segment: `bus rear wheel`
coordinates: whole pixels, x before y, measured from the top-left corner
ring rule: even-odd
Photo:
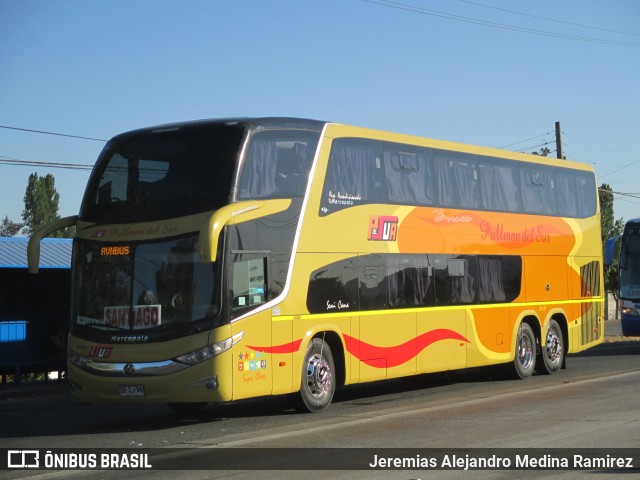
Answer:
[[[556,320],[551,320],[547,329],[546,339],[546,345],[541,348],[541,353],[540,355],[542,359],[539,369],[542,373],[551,374],[557,372],[563,367],[565,351],[562,331]]]
[[[298,410],[308,412],[318,412],[328,407],[332,400],[335,390],[336,384],[334,362],[331,350],[328,344],[319,338],[314,338],[310,343],[307,349],[302,366],[302,371],[301,386],[297,404]]]
[[[536,341],[534,333],[529,324],[522,322],[516,335],[515,356],[513,363],[514,372],[517,377],[522,379],[530,377],[534,373],[536,362]]]

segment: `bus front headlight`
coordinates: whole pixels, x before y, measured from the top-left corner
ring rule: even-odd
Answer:
[[[244,331],[243,331],[233,336],[217,343],[189,353],[174,358],[174,361],[190,365],[195,365],[214,357],[228,350],[242,339],[244,335]]]
[[[78,367],[81,368],[88,364],[91,360],[89,358],[79,355],[72,351],[73,350],[68,349],[68,355],[67,357],[69,362]]]

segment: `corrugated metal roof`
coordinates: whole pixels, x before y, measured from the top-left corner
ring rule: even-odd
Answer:
[[[71,261],[72,239],[46,238],[42,240],[40,258],[40,268],[70,268]],[[28,237],[2,237],[0,240],[0,268],[27,268],[27,253]]]

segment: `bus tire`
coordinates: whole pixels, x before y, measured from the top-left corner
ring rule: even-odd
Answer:
[[[324,342],[321,338],[314,338],[309,344],[307,348],[302,366],[301,385],[298,397],[298,410],[306,412],[318,412],[328,407],[332,400],[336,386],[336,382],[334,362],[331,350],[328,344]]]
[[[534,373],[536,362],[536,341],[534,333],[532,329],[526,322],[521,323],[516,336],[515,353],[515,357],[513,362],[514,372],[517,378],[524,379],[529,377]]]
[[[564,362],[565,351],[562,331],[557,321],[552,319],[547,329],[546,340],[546,345],[541,348],[541,355],[542,361],[539,366],[540,373],[549,374],[555,373],[561,369]]]

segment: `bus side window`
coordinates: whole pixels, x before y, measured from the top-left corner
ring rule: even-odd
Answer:
[[[233,260],[232,276],[233,275],[231,282],[232,287],[231,310],[235,312],[234,317],[244,313],[253,307],[257,306],[266,302],[267,291],[266,266],[266,257],[255,258],[255,255],[232,254],[232,257],[238,257]]]
[[[579,218],[583,218],[594,215],[596,211],[595,178],[593,174],[583,173],[585,174],[578,174],[575,179],[576,185],[576,193],[578,209],[577,216]]]
[[[284,147],[278,148],[277,160],[276,177],[277,195],[283,197],[300,197],[304,195],[307,179],[308,166],[306,165],[308,157],[306,145],[297,142],[291,147]]]
[[[576,189],[576,182],[573,175],[562,170],[557,170],[555,177],[557,208],[557,213],[564,216],[575,217],[578,212],[578,199]]]
[[[387,261],[385,255],[377,255],[376,254],[363,256],[358,258],[358,262],[360,306],[360,310],[374,310],[385,309],[388,307],[387,276]]]
[[[555,196],[555,185],[550,170],[542,168],[529,166],[523,166],[521,169],[521,180],[523,195],[524,209],[525,213],[529,213],[545,215],[549,214],[554,216],[556,199]]]
[[[238,188],[238,199],[249,199],[272,198],[277,190],[276,181],[277,146],[275,141],[264,135],[255,135],[251,142],[243,165]]]
[[[340,311],[355,311],[359,310],[358,293],[357,263],[355,258],[349,258],[323,266],[310,274],[306,304],[310,313],[322,313]]]
[[[369,203],[386,203],[386,196],[380,148],[380,143],[376,141],[352,139],[338,139],[333,141],[323,192],[320,215],[325,215],[342,209]]]
[[[517,212],[521,210],[521,204],[520,183],[518,177],[516,166],[501,162],[497,162],[490,158],[484,158],[479,162],[480,184],[483,207],[488,210],[494,211]]]
[[[450,278],[451,286],[451,300],[453,304],[467,304],[475,302],[476,298],[476,291],[477,277],[475,265],[475,257],[463,258],[457,258],[449,259],[447,263],[448,274]]]
[[[388,303],[389,308],[408,308],[418,306],[430,306],[434,305],[432,269],[429,263],[429,255],[413,255],[391,254],[387,256],[387,281]]]
[[[436,305],[442,306],[475,303],[477,296],[477,276],[476,259],[473,257],[456,257],[452,255],[434,255],[435,286],[436,294]]]
[[[393,203],[413,205],[434,205],[433,168],[433,162],[429,151],[425,149],[415,149],[408,146],[403,146],[392,144],[385,145],[383,154],[387,189],[389,202]]]
[[[481,204],[479,184],[479,177],[474,156],[468,154],[453,152],[440,151],[436,153],[435,162],[435,175],[439,204],[446,207],[479,209]]]

